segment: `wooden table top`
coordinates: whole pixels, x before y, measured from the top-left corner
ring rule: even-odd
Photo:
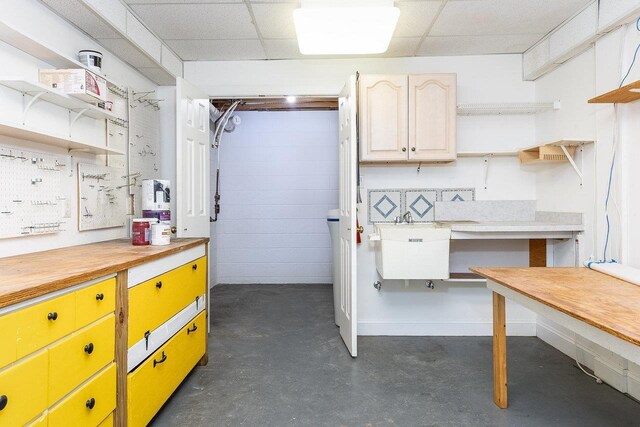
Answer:
[[[471,271],[510,289],[624,340],[640,346],[640,286],[607,275],[587,268],[472,268]]]
[[[89,244],[44,251],[4,258],[0,258],[0,308],[63,289],[91,280],[122,271],[138,265],[207,243],[209,238],[196,238],[192,239],[172,239],[170,245],[160,246],[132,246],[130,239],[121,239]]]

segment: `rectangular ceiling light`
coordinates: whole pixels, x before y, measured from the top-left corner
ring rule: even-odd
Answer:
[[[387,50],[401,11],[394,6],[393,0],[302,0],[301,8],[294,10],[294,19],[300,53],[308,55],[382,54]]]

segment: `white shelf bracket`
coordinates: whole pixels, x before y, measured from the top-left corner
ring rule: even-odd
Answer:
[[[488,188],[487,181],[488,183],[488,177],[490,164],[490,160],[492,156],[491,154],[488,154],[484,156],[483,161],[483,186],[485,190]]]
[[[47,92],[40,92],[32,94],[24,93],[23,94],[23,104],[24,102],[24,96],[27,95],[31,95],[32,97],[30,101],[24,106],[23,113],[22,124],[25,125],[26,120],[26,116],[31,107],[39,100],[41,96],[42,96]]]
[[[81,110],[71,119],[69,126],[69,137],[71,137],[73,127],[79,118],[84,115],[84,113],[88,111],[90,109],[86,108]],[[70,113],[71,115],[71,110]]]
[[[569,162],[580,179],[580,185],[582,188],[583,184],[583,174],[581,170],[578,167],[573,158],[564,145],[560,145],[560,147],[567,158]],[[581,145],[579,149],[582,149]]]

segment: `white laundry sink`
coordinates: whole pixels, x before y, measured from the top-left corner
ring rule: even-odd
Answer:
[[[376,267],[382,279],[403,279],[407,280],[416,279],[449,279],[449,254],[451,231],[446,225],[435,223],[415,223],[413,224],[376,224],[376,234],[370,236],[371,240],[375,240],[376,262]]]

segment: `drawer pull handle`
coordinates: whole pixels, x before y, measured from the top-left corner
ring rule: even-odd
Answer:
[[[103,293],[100,293],[96,294],[96,299],[97,301],[101,301],[104,300],[104,295]]]
[[[158,362],[154,357],[153,364],[154,369],[156,366],[157,365],[162,363],[166,361],[167,360],[167,356],[165,354],[163,350],[161,359]]]
[[[158,281],[155,286],[159,289],[162,288],[162,281]]]
[[[95,407],[95,403],[96,403],[94,398],[90,398],[90,399],[86,401],[85,406],[90,410],[91,410]]]
[[[197,264],[193,264],[192,266],[192,270],[195,270],[193,271],[197,270],[198,266]]]
[[[194,332],[198,329],[196,324],[194,322],[192,328],[192,329],[187,328],[187,335],[188,335],[193,332]]]
[[[1,411],[7,406],[8,402],[8,398],[6,395],[2,395],[1,397],[0,395],[0,411]]]
[[[88,343],[90,344],[85,345],[84,350],[87,354],[92,354],[94,347],[93,343]]]
[[[58,313],[56,312],[55,312],[48,313],[48,317],[47,315],[48,320],[54,321],[57,320],[58,316]]]

